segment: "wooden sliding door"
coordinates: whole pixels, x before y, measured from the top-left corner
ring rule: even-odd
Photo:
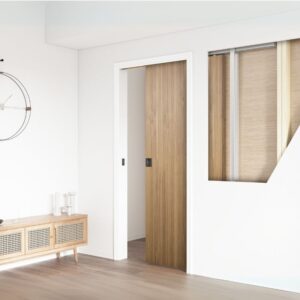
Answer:
[[[185,270],[186,266],[186,62],[177,62],[146,66],[146,82],[145,86],[146,100],[146,156],[149,160],[146,169],[146,261],[150,263]]]

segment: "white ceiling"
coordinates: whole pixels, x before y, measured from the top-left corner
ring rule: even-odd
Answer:
[[[47,42],[57,45],[71,48],[80,49],[100,46],[169,33],[210,26],[247,19],[261,17],[269,15],[278,14],[300,9],[300,2],[229,2],[225,1],[217,2],[175,2],[171,1],[161,2],[115,2],[111,1],[101,2],[88,2],[81,1],[77,2],[47,2],[46,23]]]

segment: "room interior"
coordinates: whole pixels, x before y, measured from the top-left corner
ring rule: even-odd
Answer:
[[[299,299],[300,287],[300,214],[299,195],[300,107],[298,81],[300,84],[300,2],[231,2],[227,1],[163,2],[66,1],[8,2],[0,1],[0,177],[2,181],[0,193],[0,296],[4,299],[171,299]]]

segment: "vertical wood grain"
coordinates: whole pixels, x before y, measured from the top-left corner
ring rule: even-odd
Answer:
[[[300,40],[298,39],[290,41],[290,47],[291,47],[290,51],[291,58],[290,56],[291,62],[290,68],[291,74],[291,83],[290,81],[291,87],[291,97],[290,101],[291,113],[290,135],[290,139],[292,138],[300,124]]]
[[[247,51],[239,53],[239,115],[240,133],[239,138],[240,142],[239,151],[239,180],[243,181],[266,182],[271,174],[277,162],[277,85],[277,74],[276,47],[268,49]]]
[[[146,261],[153,264],[167,266],[185,270],[186,266],[186,62],[178,62],[146,66],[146,102],[145,106],[146,126],[146,157],[152,158],[152,167],[146,167]]]
[[[228,151],[229,147],[228,140],[229,136],[228,125],[229,120],[228,116],[229,110],[229,102],[226,100],[229,95],[229,74],[228,55],[215,55],[209,57],[209,180],[226,180],[229,176],[229,158]]]

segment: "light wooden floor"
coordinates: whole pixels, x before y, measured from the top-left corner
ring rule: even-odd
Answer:
[[[116,262],[85,255],[79,255],[79,265],[75,264],[72,257],[64,257],[59,261],[53,260],[8,271],[0,272],[0,299],[7,300],[21,299],[36,300],[69,300],[97,300],[121,300],[125,299],[136,300],[180,300],[188,300],[192,299],[203,300],[271,300],[300,299],[300,294],[289,293],[275,290],[211,279],[198,276],[189,276],[180,271],[148,265],[144,261],[143,255],[144,249],[144,242],[139,240],[129,243],[129,257],[127,261]]]

